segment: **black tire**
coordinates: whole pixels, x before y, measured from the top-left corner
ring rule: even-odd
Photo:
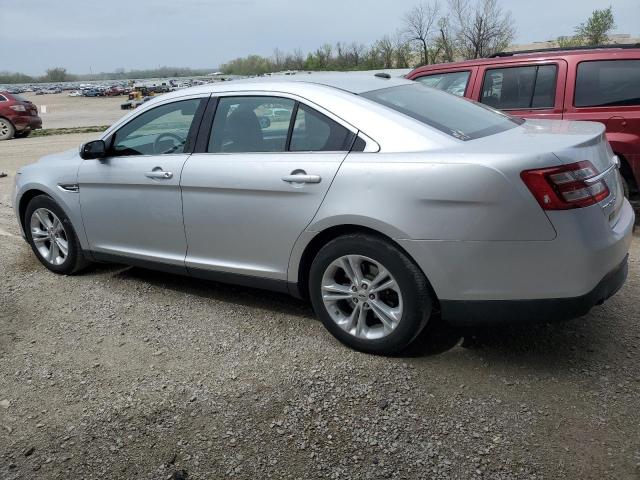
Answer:
[[[54,273],[65,275],[70,275],[78,272],[87,266],[90,262],[86,260],[82,253],[76,233],[70,221],[64,212],[53,199],[45,195],[40,195],[33,198],[27,206],[23,220],[24,222],[27,239],[37,257],[44,266]],[[31,226],[31,219],[35,211],[42,208],[47,209],[58,217],[62,224],[68,247],[64,261],[59,264],[54,264],[48,261],[38,249],[32,236]]]
[[[620,175],[620,180],[621,178],[623,192],[625,197],[628,199],[630,198],[630,190],[629,185],[627,179]]]
[[[14,138],[24,138],[28,137],[31,133],[31,130],[22,130],[24,131],[16,132],[14,134]]]
[[[15,129],[11,121],[7,119],[0,117],[0,140],[8,140],[14,137]]]
[[[368,234],[351,234],[338,237],[325,245],[318,253],[312,263],[309,276],[309,294],[315,312],[329,331],[344,344],[359,351],[375,354],[395,354],[401,352],[419,335],[426,325],[432,313],[433,301],[427,280],[417,265],[403,252],[390,242],[380,237]],[[384,266],[395,279],[402,295],[403,306],[402,315],[396,327],[386,336],[376,339],[367,339],[359,338],[343,329],[332,319],[323,301],[321,286],[324,273],[335,260],[346,255],[360,255],[374,260]]]

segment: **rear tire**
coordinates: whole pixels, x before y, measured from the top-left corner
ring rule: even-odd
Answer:
[[[37,257],[43,265],[51,271],[58,274],[69,275],[80,271],[90,263],[83,256],[77,236],[70,221],[64,212],[53,199],[45,195],[40,195],[33,198],[27,206],[24,218],[24,223],[27,239]]]
[[[0,118],[0,141],[9,139],[13,138],[15,131],[13,124],[8,120],[4,118]]]
[[[620,180],[621,178],[623,192],[625,197],[628,199],[630,198],[630,190],[629,185],[627,179],[620,175]]]
[[[403,252],[392,243],[382,238],[367,234],[351,234],[339,237],[326,244],[318,253],[312,263],[309,276],[309,293],[314,310],[325,326],[338,340],[350,347],[363,352],[377,354],[395,354],[406,348],[424,328],[431,315],[433,303],[427,280],[416,264]]]

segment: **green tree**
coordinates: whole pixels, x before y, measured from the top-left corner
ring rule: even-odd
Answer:
[[[43,80],[50,82],[63,82],[69,80],[69,77],[65,68],[59,67],[54,67],[56,68],[51,68],[47,70]]]
[[[579,25],[575,30],[576,36],[584,39],[584,43],[587,45],[594,46],[604,44],[610,40],[608,35],[616,26],[611,5],[608,8],[600,10],[594,10],[587,22]]]

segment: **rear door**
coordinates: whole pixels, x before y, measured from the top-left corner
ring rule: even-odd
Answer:
[[[471,98],[479,102],[519,117],[541,119],[563,119],[564,92],[567,74],[567,64],[563,59],[553,61],[519,62],[484,66],[480,67],[476,83]]]
[[[186,161],[181,180],[185,229],[188,245],[186,264],[191,274],[220,278],[215,272],[286,281],[290,253],[297,238],[313,218],[355,137],[355,133],[329,113],[299,102],[293,97],[257,94],[245,96],[223,96],[210,102],[199,135],[195,153]]]

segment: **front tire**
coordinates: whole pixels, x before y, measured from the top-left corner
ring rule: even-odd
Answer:
[[[389,241],[370,234],[352,234],[339,237],[331,241],[318,252],[311,266],[309,281],[309,293],[314,310],[328,330],[344,344],[362,352],[377,354],[395,354],[406,348],[424,328],[430,318],[433,304],[427,280],[416,264],[402,251]]]
[[[31,134],[31,130],[22,130],[24,131],[14,133],[14,138],[25,138],[29,136]]]
[[[27,239],[37,257],[43,265],[54,273],[68,275],[78,272],[88,264],[82,253],[75,231],[70,221],[64,212],[53,199],[45,195],[40,195],[33,198],[29,203],[25,212],[24,222]]]

